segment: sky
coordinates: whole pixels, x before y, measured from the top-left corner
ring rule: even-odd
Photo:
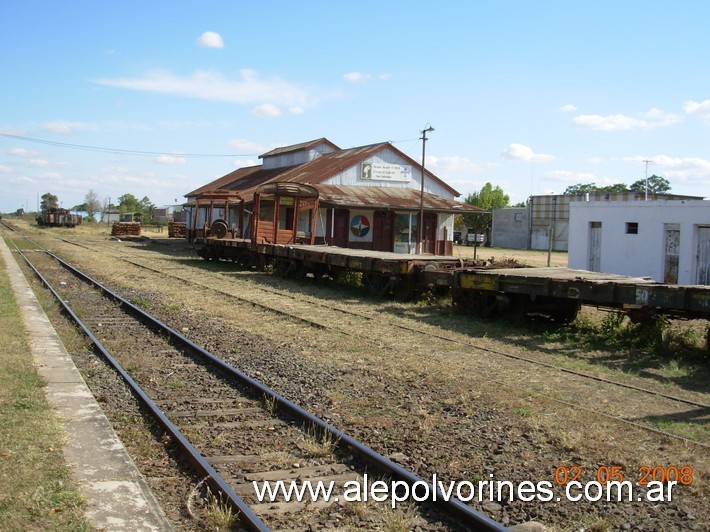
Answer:
[[[36,209],[42,194],[53,193],[66,209],[82,203],[90,190],[104,202],[128,193],[161,206],[185,202],[184,194],[239,167],[260,164],[259,155],[273,148],[325,137],[343,149],[387,141],[419,163],[422,159],[421,131],[428,128],[424,166],[466,196],[490,182],[508,194],[513,205],[537,194],[562,193],[568,185],[631,183],[655,174],[669,179],[673,193],[710,197],[710,3],[705,0],[644,1],[362,0],[357,2],[245,0],[183,1],[0,0],[0,212]]]

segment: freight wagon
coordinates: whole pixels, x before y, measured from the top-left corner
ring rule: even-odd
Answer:
[[[77,214],[72,214],[69,210],[60,208],[53,208],[42,212],[36,219],[38,226],[57,227],[74,227],[82,223],[82,216]]]

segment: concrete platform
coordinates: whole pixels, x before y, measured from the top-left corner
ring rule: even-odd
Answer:
[[[62,419],[67,435],[67,443],[63,450],[67,462],[72,469],[81,491],[87,502],[86,515],[88,521],[95,529],[117,531],[166,531],[172,529],[144,479],[130,457],[81,376],[37,300],[15,259],[16,255],[11,252],[4,241],[0,238],[0,252],[7,267],[9,278],[29,336],[31,350],[38,373],[47,383],[45,393],[48,401]]]

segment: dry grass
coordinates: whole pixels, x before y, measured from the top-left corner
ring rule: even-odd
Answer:
[[[679,405],[621,388],[581,380],[564,373],[508,358],[503,354],[523,356],[551,364],[562,365],[626,383],[707,402],[710,398],[707,382],[689,385],[687,365],[669,362],[663,367],[631,372],[626,364],[631,354],[600,348],[591,352],[546,335],[546,329],[448,314],[441,307],[369,299],[307,282],[298,284],[246,272],[223,263],[209,265],[214,271],[207,272],[199,263],[149,252],[154,266],[197,278],[224,292],[257,293],[261,282],[269,286],[282,286],[305,297],[317,296],[326,303],[346,306],[352,311],[379,317],[374,321],[353,322],[338,314],[331,314],[331,322],[348,329],[348,337],[336,331],[315,329],[276,317],[269,312],[183,284],[177,293],[174,280],[140,271],[141,282],[150,281],[151,290],[163,295],[162,305],[184,305],[193,315],[204,316],[239,329],[248,324],[250,332],[285,344],[299,357],[347,376],[331,382],[323,393],[332,399],[331,409],[348,425],[384,434],[394,440],[437,444],[440,433],[434,427],[443,418],[438,412],[444,407],[471,414],[484,409],[497,410],[502,418],[511,420],[545,446],[554,441],[554,447],[590,463],[653,464],[692,464],[701,475],[709,472],[708,456],[696,448],[612,421],[592,411],[651,421],[673,415]],[[105,241],[106,254],[73,254],[77,265],[98,271],[120,284],[130,285],[138,271],[111,257],[118,252],[140,256],[146,253],[142,246]],[[392,322],[407,324],[461,340],[460,345],[387,327]],[[672,428],[682,434],[710,441],[710,428],[699,419]],[[479,449],[469,449],[470,458],[451,457],[452,470],[471,470],[471,464],[487,461]],[[692,485],[687,500],[698,516],[704,515],[702,498],[694,498],[701,489]],[[490,351],[467,346],[465,342],[473,342]],[[65,244],[62,251],[78,251]],[[350,385],[355,378],[359,386]]]
[[[2,348],[0,352],[0,530],[90,530],[83,518],[83,501],[64,462],[61,450],[65,438],[60,423],[45,400],[42,381],[35,372],[25,331],[5,270],[5,266],[0,257],[0,344]]]
[[[309,458],[317,458],[331,456],[335,450],[339,440],[329,432],[325,432],[315,427],[310,427],[305,431],[300,443],[300,447],[305,456]]]

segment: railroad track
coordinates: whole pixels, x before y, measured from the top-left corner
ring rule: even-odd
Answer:
[[[186,268],[179,268],[179,275],[163,268],[159,268],[124,257],[116,257],[134,266],[163,276],[167,276],[203,289],[211,290],[248,304],[320,329],[327,329],[349,336],[356,336],[365,342],[381,343],[383,340],[361,332],[361,327],[355,327],[355,331],[344,326],[342,320],[332,320],[332,311],[345,315],[356,321],[368,320],[379,325],[401,330],[429,338],[434,337],[447,343],[474,349],[557,372],[562,376],[571,376],[607,386],[625,388],[642,395],[666,401],[670,404],[668,410],[678,415],[693,411],[695,415],[707,415],[710,411],[710,405],[696,401],[574,370],[517,354],[509,353],[483,346],[475,341],[453,337],[432,328],[418,327],[389,320],[384,324],[381,316],[369,315],[361,310],[355,312],[343,307],[300,293],[294,294],[286,290],[280,290],[254,283],[250,283],[248,290],[239,292],[214,287],[204,281],[204,276],[198,274],[197,278],[186,273]],[[597,409],[587,407],[577,402],[542,393],[535,393],[540,397],[574,408],[581,408],[597,415],[611,420],[705,448],[710,448],[710,444],[686,438],[625,417]],[[266,293],[270,298],[255,297],[254,292]],[[490,383],[506,386],[504,382],[491,378]],[[684,410],[678,412],[677,405],[683,405]],[[312,303],[304,310],[304,302]],[[289,304],[284,304],[284,299],[289,300]]]
[[[681,416],[688,414],[699,416],[708,415],[710,405],[696,400],[676,396],[568,368],[519,354],[493,349],[471,339],[443,332],[440,328],[403,323],[394,315],[384,322],[381,316],[358,309],[354,311],[342,305],[332,303],[320,298],[286,289],[278,289],[255,282],[249,282],[247,290],[214,286],[201,270],[184,266],[176,267],[171,260],[163,260],[157,268],[158,261],[152,256],[149,264],[142,260],[141,253],[135,253],[139,257],[128,258],[123,254],[114,257],[135,267],[163,276],[167,276],[203,289],[217,292],[233,299],[317,328],[330,330],[348,336],[355,336],[366,342],[384,344],[395,350],[397,332],[389,333],[381,337],[374,337],[369,330],[364,335],[360,324],[364,320],[379,324],[378,326],[406,332],[428,338],[435,338],[453,346],[481,351],[516,362],[521,362],[547,370],[552,370],[557,377],[554,392],[563,389],[569,377],[585,380],[596,384],[590,390],[590,396],[596,394],[603,399],[603,387],[618,387],[628,389],[634,393],[654,399],[653,406],[658,409],[660,400],[668,405],[666,411]],[[585,405],[576,400],[567,400],[554,393],[537,392],[533,395],[574,408],[580,408],[602,417],[706,448],[710,447],[707,443],[684,438],[639,421],[637,413],[634,418],[628,418],[621,412],[611,412],[608,405],[602,410]],[[504,382],[491,375],[487,380],[501,386],[506,386]],[[227,274],[213,270],[214,275],[229,279]],[[86,248],[88,246],[61,239],[68,243]],[[333,320],[333,312],[337,312],[340,318]]]
[[[289,502],[263,504],[256,500],[253,482],[307,479],[334,483],[339,486],[348,481],[364,481],[364,475],[373,474],[412,486],[423,480],[372,450],[201,348],[177,332],[46,250],[36,249],[32,259],[16,248],[31,268],[151,413],[204,479],[194,490],[209,488],[211,493],[238,514],[243,526],[257,531],[270,528],[321,527],[331,514],[332,505]],[[502,526],[454,498],[445,501],[439,492],[438,501],[415,507],[419,513],[416,525],[425,529],[456,527],[502,530]],[[372,526],[381,526],[389,514],[383,505],[376,505],[367,519]],[[210,497],[203,492],[198,499],[207,501]],[[334,512],[347,513],[341,505]]]

